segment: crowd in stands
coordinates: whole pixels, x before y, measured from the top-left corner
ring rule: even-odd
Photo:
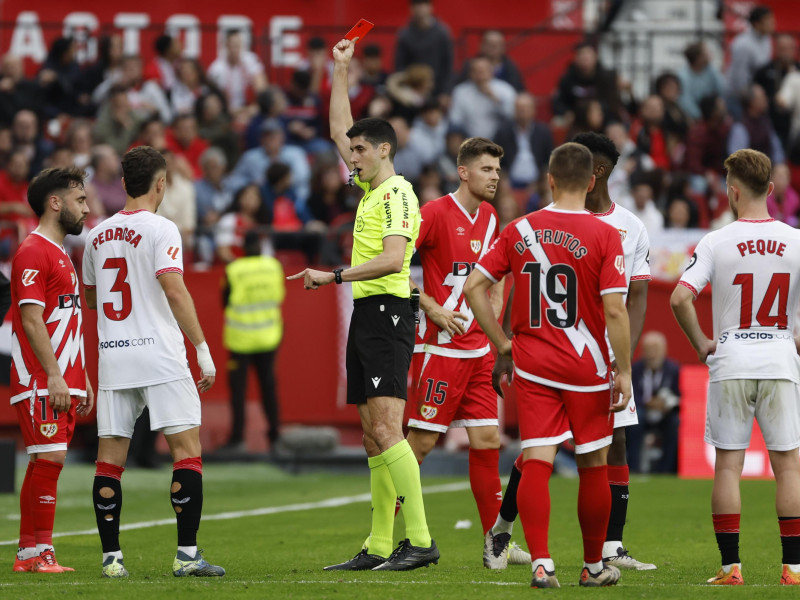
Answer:
[[[459,186],[455,161],[459,145],[468,136],[486,136],[504,146],[503,178],[496,202],[502,225],[549,202],[545,175],[551,148],[582,130],[607,133],[622,155],[610,182],[612,197],[641,217],[651,234],[667,228],[714,227],[730,221],[722,164],[727,154],[745,146],[763,151],[773,159],[775,190],[769,201],[773,216],[797,226],[800,198],[792,186],[792,165],[800,161],[800,71],[795,37],[776,33],[771,10],[758,6],[750,13],[750,27],[731,42],[729,66],[724,73],[714,65],[704,41],[691,42],[685,49],[686,65],[676,72],[654,73],[651,96],[633,98],[630,84],[599,60],[597,48],[589,41],[580,43],[551,97],[535,97],[527,91],[520,69],[507,54],[502,32],[486,30],[478,53],[460,65],[455,64],[453,39],[447,25],[435,16],[430,0],[411,0],[409,22],[398,32],[391,70],[380,45],[360,43],[350,69],[350,100],[355,118],[374,116],[388,118],[398,134],[395,168],[413,183],[422,204]],[[360,191],[347,185],[348,174],[328,138],[328,118],[332,65],[329,40],[313,37],[306,43],[305,58],[283,87],[270,81],[260,58],[248,49],[247,32],[228,31],[218,57],[208,67],[183,55],[179,38],[159,36],[152,61],[124,54],[120,33],[101,38],[97,63],[78,65],[74,39],[58,38],[35,77],[27,77],[20,59],[10,54],[3,57],[0,78],[0,222],[0,260],[5,260],[36,221],[26,201],[27,183],[41,168],[74,164],[87,170],[93,224],[121,209],[126,199],[120,181],[120,156],[132,146],[145,143],[163,151],[169,166],[168,191],[160,212],[179,226],[188,256],[196,263],[228,262],[241,254],[245,232],[264,227],[275,250],[302,253],[308,261],[333,264],[349,260],[349,238]]]

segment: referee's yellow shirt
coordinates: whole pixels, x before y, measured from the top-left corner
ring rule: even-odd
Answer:
[[[383,252],[383,238],[392,235],[401,235],[409,240],[405,252],[403,268],[399,273],[390,274],[374,280],[352,282],[353,298],[356,299],[382,294],[389,294],[403,298],[410,298],[409,279],[410,273],[409,264],[419,232],[420,224],[419,204],[411,184],[401,176],[395,175],[385,180],[376,189],[371,189],[369,183],[361,182],[356,176],[355,183],[366,192],[359,204],[356,216],[351,266],[355,267],[374,258]]]

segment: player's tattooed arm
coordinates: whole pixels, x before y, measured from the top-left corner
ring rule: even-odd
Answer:
[[[428,318],[442,330],[447,332],[451,337],[456,335],[465,333],[464,321],[467,321],[467,316],[459,312],[446,309],[439,305],[434,298],[424,293],[419,285],[409,277],[410,289],[417,288],[420,292],[420,306]]]

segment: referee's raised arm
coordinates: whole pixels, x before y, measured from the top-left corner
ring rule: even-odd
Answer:
[[[350,161],[350,140],[346,134],[353,125],[353,121],[348,92],[348,68],[354,52],[356,38],[352,41],[345,39],[340,40],[333,48],[334,68],[332,82],[330,109],[329,113],[331,138],[343,159],[350,169],[354,168]]]

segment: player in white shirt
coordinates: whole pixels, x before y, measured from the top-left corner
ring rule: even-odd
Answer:
[[[737,151],[726,160],[728,200],[737,221],[703,237],[670,300],[676,319],[703,362],[710,366],[705,441],[716,448],[715,478],[712,493],[712,516],[723,567],[707,582],[718,585],[737,585],[743,583],[738,549],[741,502],[739,483],[755,416],[763,434],[776,480],[776,503],[783,553],[781,584],[800,585],[800,400],[797,387],[800,362],[792,333],[800,292],[800,231],[770,218],[765,199],[772,191],[770,159],[760,152],[747,149]],[[699,323],[692,301],[709,282],[712,286],[713,339],[707,338]]]
[[[214,384],[215,368],[191,298],[183,280],[181,235],[174,223],[154,214],[164,197],[166,186],[166,163],[161,153],[144,145],[131,150],[122,158],[123,182],[128,197],[124,209],[93,229],[87,236],[83,264],[83,277],[87,306],[98,311],[99,373],[97,422],[99,441],[93,495],[97,523],[103,549],[103,575],[107,577],[127,577],[119,542],[119,523],[122,501],[121,477],[136,419],[147,405],[152,429],[165,433],[174,462],[170,493],[177,520],[178,548],[173,564],[174,576],[223,576],[223,568],[209,564],[197,549],[196,536],[202,512],[202,465],[199,429],[201,418],[199,391],[206,391]],[[181,329],[195,346],[202,377],[195,388],[187,360]]]

